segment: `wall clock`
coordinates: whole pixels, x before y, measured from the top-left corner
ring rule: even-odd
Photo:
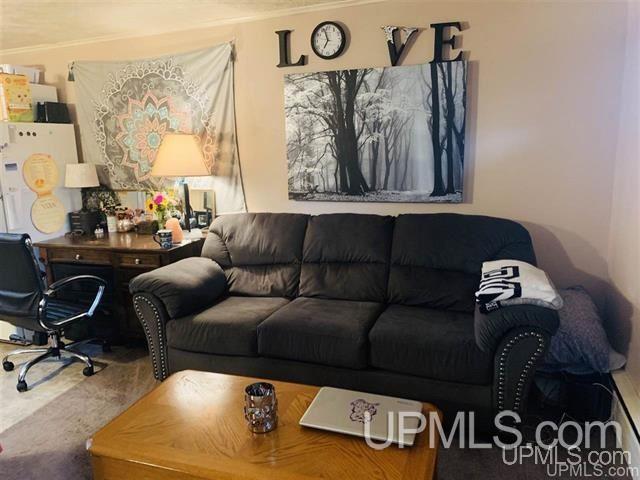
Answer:
[[[311,46],[316,55],[324,59],[333,59],[339,56],[344,50],[346,46],[346,36],[345,31],[342,26],[335,22],[329,21],[325,21],[316,26],[311,36]]]

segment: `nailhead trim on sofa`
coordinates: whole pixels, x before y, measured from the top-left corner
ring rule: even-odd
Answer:
[[[524,387],[526,383],[528,374],[544,351],[545,342],[542,334],[532,331],[517,334],[515,337],[508,341],[499,358],[498,399],[498,410],[504,410],[504,396],[506,377],[505,373],[507,356],[516,343],[524,338],[535,336],[538,342],[538,348],[534,351],[521,372],[516,388],[515,398],[513,407],[514,411],[519,411],[521,403]]]
[[[165,354],[165,346],[163,342],[162,327],[163,327],[160,315],[156,307],[150,300],[143,296],[139,295],[134,295],[134,308],[138,317],[140,320],[149,344],[149,348],[151,355],[155,378],[159,380],[164,380],[168,375]],[[143,300],[152,310],[154,314],[154,318],[156,322],[158,331],[158,359],[156,356],[153,338],[138,302],[139,300]]]

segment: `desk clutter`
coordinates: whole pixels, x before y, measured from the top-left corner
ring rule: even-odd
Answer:
[[[98,184],[96,176],[95,187],[91,180],[84,182],[82,190],[82,210],[69,213],[70,225],[70,233],[92,235],[99,237],[107,233],[124,232],[135,232],[142,235],[152,235],[163,229],[171,230],[173,243],[181,243],[185,237],[192,239],[201,238],[203,228],[207,228],[212,218],[211,210],[193,212],[187,226],[185,208],[176,188],[168,188],[164,191],[127,193],[117,192]],[[69,176],[69,171],[81,166],[95,170],[94,165],[79,164],[67,166],[67,180]],[[81,182],[70,182],[67,187],[80,186]],[[127,200],[136,205],[129,206],[122,204]]]

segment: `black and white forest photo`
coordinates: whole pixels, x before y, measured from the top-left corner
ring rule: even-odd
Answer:
[[[407,66],[357,69],[285,75],[285,101],[289,198],[296,200],[376,202],[461,202],[463,185],[467,67],[467,61],[453,61]]]

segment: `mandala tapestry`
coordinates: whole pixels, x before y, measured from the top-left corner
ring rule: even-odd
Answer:
[[[246,208],[236,141],[233,83],[233,64],[232,45],[228,43],[215,47],[188,53],[128,62],[73,62],[73,72],[76,86],[78,114],[84,161],[104,166],[101,170],[108,172],[110,187],[117,190],[159,190],[167,180],[149,175],[163,135],[173,132],[197,134],[201,140],[204,156],[212,174],[210,184],[215,192],[216,213],[244,212]]]

